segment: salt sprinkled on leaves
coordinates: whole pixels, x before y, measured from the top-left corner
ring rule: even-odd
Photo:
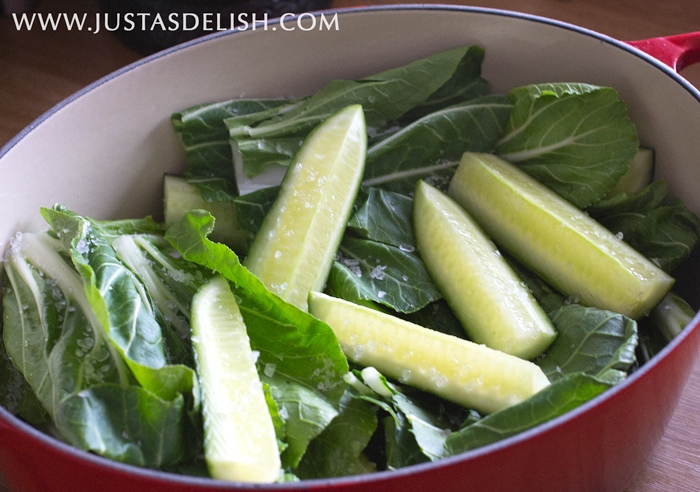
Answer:
[[[266,363],[263,370],[265,376],[272,378],[276,370],[276,364],[272,363]]]
[[[379,265],[372,269],[370,273],[370,277],[377,280],[382,280],[384,279],[386,275],[384,271],[387,267],[386,265],[382,266],[383,265]]]

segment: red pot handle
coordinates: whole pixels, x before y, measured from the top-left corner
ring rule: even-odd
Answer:
[[[688,66],[700,62],[700,31],[684,34],[654,38],[643,40],[626,42],[630,45],[652,56],[670,67],[675,71],[679,71]]]

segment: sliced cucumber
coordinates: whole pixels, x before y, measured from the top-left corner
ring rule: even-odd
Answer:
[[[641,191],[652,182],[655,164],[655,153],[653,149],[640,147],[630,163],[628,171],[621,177],[613,189],[611,189],[607,196],[609,198],[620,193],[631,195]]]
[[[652,323],[661,333],[667,342],[673,340],[692,320],[696,314],[692,307],[679,295],[671,290],[664,298],[651,312],[650,317]]]
[[[531,359],[542,353],[552,342],[557,334],[549,319],[520,278],[513,271],[481,229],[465,211],[449,197],[423,181],[419,181],[414,196],[414,225],[416,241],[419,252],[436,284],[473,341],[522,358]]]
[[[218,276],[203,285],[193,298],[191,324],[196,363],[202,391],[205,457],[211,476],[218,479],[251,482],[271,483],[279,478],[281,467],[278,447],[274,426],[266,402],[262,384],[256,370],[254,354],[251,349],[245,326],[235,298],[225,278]]]
[[[325,284],[334,257],[346,226],[363,173],[366,150],[366,129],[362,106],[352,105],[331,116],[307,137],[284,177],[279,196],[266,216],[243,264],[263,282],[268,289],[305,311],[310,290],[321,290]]]
[[[347,357],[360,365],[374,367],[383,374],[404,383],[432,393],[461,405],[486,413],[494,412],[522,401],[550,384],[540,368],[532,362],[459,338],[425,328],[384,313],[316,292],[312,292],[309,297],[309,309],[312,314],[329,325],[335,333]]]
[[[211,202],[205,201],[196,187],[190,184],[184,177],[166,174],[163,181],[164,197],[164,217],[165,225],[168,226],[183,217],[189,210],[200,209],[210,212],[215,219],[215,228],[210,237],[212,240],[226,244],[236,251],[243,251],[250,234],[249,231],[238,228],[236,211],[234,203],[225,201]]]
[[[448,190],[448,194],[467,210],[499,247],[506,251],[565,295],[572,296],[583,304],[620,313],[637,320],[659,303],[674,283],[674,279],[587,215],[502,158],[489,154],[465,153]]]

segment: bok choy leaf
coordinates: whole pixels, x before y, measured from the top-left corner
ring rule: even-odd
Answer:
[[[417,181],[422,179],[445,190],[464,152],[468,151],[481,152],[490,152],[503,133],[512,105],[504,95],[489,95],[438,110],[423,117],[368,148],[363,185],[377,187],[411,196]]]
[[[449,435],[445,443],[445,456],[450,456],[496,442],[524,431],[557,417],[575,408],[597,396],[611,386],[591,376],[581,373],[573,373],[565,376],[526,400],[518,404],[489,415]]]
[[[277,407],[285,425],[285,433],[284,438],[285,448],[281,455],[283,467],[288,469],[297,467],[311,442],[326,430],[339,413],[339,408],[324,398],[317,392],[302,384],[290,381],[283,377],[273,375],[269,377],[262,378],[270,388],[270,394]],[[268,366],[268,374],[272,373]]]
[[[359,300],[369,300],[389,306],[396,311],[408,313],[413,312],[442,297],[420,258],[411,252],[401,248],[374,241],[355,238],[345,235],[337,252],[338,259],[334,263],[327,284],[327,290],[331,295],[355,302]]]
[[[429,56],[423,59],[358,80],[337,80],[331,82],[290,110],[255,122],[249,120],[231,119],[226,120],[230,135],[241,155],[240,164],[244,176],[252,178],[261,173],[269,163],[287,165],[305,136],[322,121],[339,110],[351,104],[362,104],[370,135],[382,133],[386,127],[396,125],[398,120],[409,122],[445,105],[455,104],[488,93],[489,85],[480,75],[484,52],[479,46],[457,48]]]
[[[191,368],[180,365],[168,365],[163,343],[162,330],[156,319],[153,305],[142,284],[131,270],[121,262],[110,243],[90,221],[60,207],[52,209],[43,209],[42,213],[62,242],[80,276],[86,296],[98,323],[104,329],[112,346],[119,351],[133,374],[143,387],[166,400],[172,400],[179,393],[191,392],[196,383],[196,376]]]
[[[339,110],[351,104],[361,104],[365,111],[365,116],[368,128],[380,129],[387,123],[397,119],[427,100],[443,86],[448,83],[454,85],[456,81],[454,75],[458,68],[472,73],[467,80],[462,79],[461,83],[471,86],[478,75],[479,70],[474,70],[473,65],[480,66],[483,56],[483,49],[476,47],[464,47],[438,53],[417,61],[358,80],[338,80],[331,82],[309,97],[300,105],[287,112],[262,121],[256,125],[239,126],[235,128],[229,127],[230,137],[235,138],[239,136],[257,138],[266,138],[284,136],[304,136],[322,121]],[[439,92],[432,101],[436,103],[443,97]],[[467,57],[467,63],[462,62]]]
[[[3,338],[9,357],[31,387],[63,438],[76,447],[135,465],[154,467],[171,466],[196,452],[200,445],[198,429],[198,391],[193,371],[183,365],[175,370],[177,374],[188,373],[189,377],[180,377],[181,385],[171,399],[163,399],[150,390],[139,387],[129,362],[110,338],[89,301],[82,279],[74,267],[64,243],[46,233],[24,235],[9,258],[5,268],[9,286],[4,298]],[[122,413],[117,419],[105,420],[105,412],[112,416]]]
[[[27,381],[14,365],[6,351],[3,339],[0,332],[0,405],[9,411],[11,414],[16,415],[28,422],[35,425],[46,423],[48,420],[48,416],[40,401],[37,398],[33,390]]]
[[[700,235],[700,220],[697,215],[690,211],[681,200],[671,194],[668,183],[663,181],[655,181],[640,192],[630,196],[620,194],[601,202],[588,209],[588,213],[612,232],[621,235],[622,239],[670,274],[696,249]]]
[[[184,150],[188,168],[187,175],[189,182],[199,188],[205,200],[219,200],[226,198],[220,194],[223,189],[232,192],[235,188],[235,174],[233,166],[233,157],[226,120],[231,119],[245,121],[278,113],[295,103],[283,99],[263,100],[236,99],[213,103],[197,105],[171,115],[171,122]],[[209,182],[213,178],[224,181]]]
[[[378,427],[377,406],[359,397],[352,387],[348,387],[340,402],[339,414],[332,420],[327,428],[312,441],[297,470],[297,474],[301,478],[319,478],[345,476],[353,475],[372,470],[365,470],[362,452],[367,446]]]
[[[575,304],[571,304],[560,308],[549,315],[558,333],[558,337],[543,356],[535,361],[542,369],[550,381],[557,381],[567,374],[579,372],[607,380],[606,371],[618,371],[614,377],[623,376],[636,362],[635,350],[638,342],[637,322],[620,314]]]
[[[628,118],[626,104],[618,99],[617,93],[614,89],[578,83],[555,83],[524,86],[511,91],[509,95],[513,105],[505,134],[499,141],[495,150],[502,157],[518,165],[523,170],[580,208],[585,208],[602,199],[626,171],[639,146],[636,127]]]
[[[371,187],[361,187],[356,198],[353,213],[348,223],[347,230],[360,238],[368,239],[400,248],[406,251],[413,251],[415,247],[415,241],[413,233],[413,200],[405,195]]]
[[[136,386],[123,387],[111,384],[104,384],[95,386],[70,395],[62,404],[56,417],[56,424],[66,439],[74,445],[82,449],[90,450],[108,458],[135,465],[153,468],[175,464],[192,455],[193,442],[186,440],[188,423],[183,417],[187,412],[186,400],[181,393],[171,401],[162,400],[143,388]]]

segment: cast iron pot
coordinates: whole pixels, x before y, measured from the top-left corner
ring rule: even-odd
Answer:
[[[631,118],[637,123],[642,144],[657,149],[656,178],[670,181],[672,190],[696,212],[700,212],[700,161],[700,93],[674,71],[684,64],[700,60],[700,33],[636,43],[645,50],[654,52],[663,62],[630,45],[572,25],[513,12],[461,7],[396,6],[325,12],[326,17],[338,14],[338,30],[285,30],[273,22],[264,30],[216,34],[155,54],[91,85],[49,111],[12,140],[0,152],[0,251],[6,248],[14,231],[42,227],[38,207],[60,202],[79,213],[98,218],[138,217],[160,211],[162,173],[183,171],[184,157],[169,123],[169,114],[192,105],[234,97],[295,96],[309,93],[333,78],[359,78],[441,50],[477,43],[487,49],[483,74],[502,94],[513,87],[539,82],[576,81],[615,87],[628,104]],[[631,481],[663,434],[699,351],[699,316],[655,358],[622,383],[584,405],[544,425],[491,445],[437,462],[359,477],[258,486],[179,476],[127,466],[78,451],[30,427],[0,407],[0,471],[14,492],[66,492],[70,491],[195,492],[230,490],[288,490],[405,492],[422,490],[517,491],[620,491]]]

